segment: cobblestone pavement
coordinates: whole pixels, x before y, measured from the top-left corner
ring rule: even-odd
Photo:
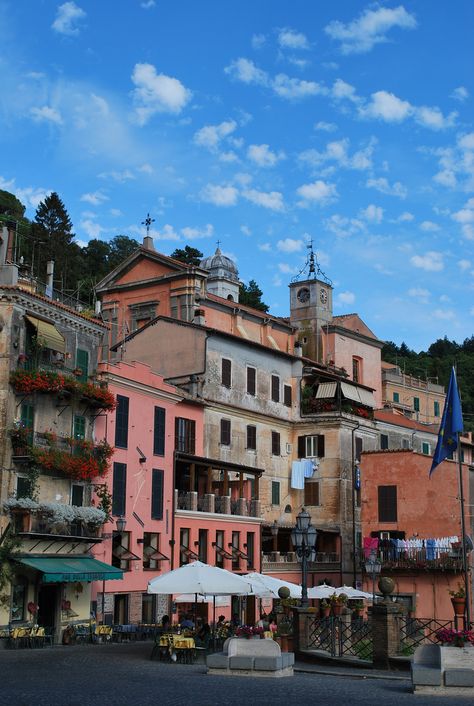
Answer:
[[[276,706],[319,704],[353,706],[401,706],[406,704],[448,706],[473,702],[471,697],[420,696],[411,694],[409,679],[378,679],[364,678],[355,671],[353,677],[346,675],[311,673],[296,673],[294,677],[277,679],[215,676],[207,675],[202,664],[189,665],[171,664],[150,661],[151,643],[126,643],[120,644],[93,645],[0,651],[0,706],[210,706],[237,706],[258,704]]]

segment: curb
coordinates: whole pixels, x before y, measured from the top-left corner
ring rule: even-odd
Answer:
[[[320,675],[342,677],[361,680],[368,679],[402,681],[411,681],[409,676],[398,676],[390,673],[384,674],[378,674],[363,672],[363,673],[356,671],[352,673],[320,669],[312,669],[294,665],[294,672]]]

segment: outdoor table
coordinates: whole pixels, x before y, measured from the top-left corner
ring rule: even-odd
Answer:
[[[195,642],[194,638],[174,633],[168,633],[161,636],[159,642],[160,648],[166,648],[166,652],[171,656],[175,651],[178,661],[192,662],[194,658]]]

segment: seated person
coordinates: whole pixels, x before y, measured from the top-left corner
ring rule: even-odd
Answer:
[[[185,619],[181,622],[181,628],[192,630],[194,629],[195,625],[192,619],[192,615],[187,615]]]
[[[171,628],[171,622],[169,616],[165,614],[165,615],[162,616],[160,629],[161,628],[162,633],[168,632]]]
[[[196,634],[195,639],[196,645],[206,647],[206,649],[209,645],[211,637],[211,629],[208,623],[204,622],[203,624]]]

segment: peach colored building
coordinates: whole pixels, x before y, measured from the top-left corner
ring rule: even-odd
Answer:
[[[409,450],[367,452],[362,454],[361,522],[364,545],[368,554],[371,543],[382,562],[382,574],[393,578],[396,586],[395,595],[420,617],[452,620],[453,612],[448,591],[454,589],[463,582],[462,565],[458,542],[461,538],[460,509],[458,497],[458,463],[447,460],[440,464],[430,478],[431,458]],[[463,464],[463,485],[465,502],[466,532],[470,533],[470,523],[469,468]],[[364,573],[364,590],[372,591],[372,579]]]

